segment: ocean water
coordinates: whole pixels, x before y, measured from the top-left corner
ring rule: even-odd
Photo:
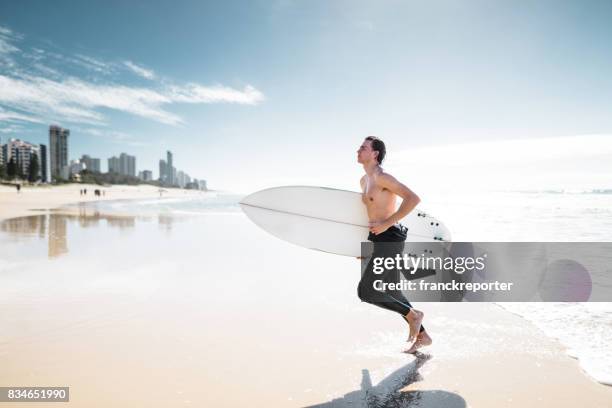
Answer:
[[[85,206],[94,208],[106,213],[125,213],[155,216],[159,214],[176,215],[197,215],[204,214],[209,215],[220,214],[230,214],[241,213],[238,203],[242,195],[229,193],[223,193],[209,192],[202,196],[195,196],[183,198],[178,197],[157,199],[157,198],[138,200],[121,200],[103,201],[95,203],[89,203]],[[79,204],[72,207],[79,207]]]
[[[447,195],[431,194],[427,210],[444,221],[451,230],[455,241],[514,242],[612,242],[612,195],[610,190],[600,191],[580,191],[504,192],[452,194]],[[567,348],[567,354],[578,359],[582,368],[592,377],[603,384],[612,385],[612,298],[609,302],[567,303],[498,303],[502,307],[532,322],[547,335],[556,339]],[[612,264],[606,272],[608,278],[612,276]]]
[[[451,231],[455,241],[513,242],[612,242],[612,190],[599,191],[575,191],[477,192],[448,193],[432,192],[421,193],[422,201],[420,207],[444,221]],[[502,307],[532,322],[547,335],[556,339],[566,347],[569,355],[578,359],[582,367],[588,374],[601,383],[612,385],[612,320],[612,298],[609,302],[571,303],[498,303]],[[205,214],[218,213],[235,214],[240,212],[238,202],[241,196],[236,194],[219,194],[205,199],[160,201],[154,200],[135,203],[99,203],[104,210],[151,210],[179,214]]]

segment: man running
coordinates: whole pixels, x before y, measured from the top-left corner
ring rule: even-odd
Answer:
[[[362,164],[366,174],[361,179],[362,199],[367,209],[370,233],[367,240],[374,242],[374,253],[381,252],[390,252],[401,253],[406,237],[407,228],[398,222],[412,211],[420,201],[419,197],[407,187],[382,169],[381,164],[386,154],[386,149],[383,141],[373,136],[367,136],[357,152],[357,161]],[[372,283],[382,277],[373,273],[372,263],[375,256],[373,255],[363,274],[358,286],[358,295],[361,300],[392,311],[398,312],[409,325],[409,336],[407,341],[415,341],[405,353],[414,353],[421,347],[432,344],[432,340],[422,324],[424,313],[413,308],[401,291],[397,290],[381,292],[375,290]],[[399,272],[396,268],[386,272],[382,279],[389,282],[399,282]],[[396,212],[396,196],[401,197],[403,201]],[[386,243],[381,245],[376,243]]]

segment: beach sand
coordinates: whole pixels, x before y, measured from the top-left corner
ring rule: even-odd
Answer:
[[[91,184],[65,184],[54,186],[47,185],[35,186],[23,186],[19,195],[14,186],[0,185],[0,219],[4,219],[30,215],[38,212],[80,202],[87,202],[111,200],[128,199],[160,198],[159,188],[151,185],[140,185],[136,186],[122,185],[114,185],[107,187]],[[201,191],[164,187],[162,197],[186,197],[206,194]],[[94,189],[104,190],[105,195],[98,197],[94,196]],[[80,195],[79,190],[87,189],[87,195]]]
[[[359,261],[307,250],[279,241],[255,227],[241,213],[187,217],[118,217],[102,214],[91,216],[45,213],[0,222],[0,328],[0,384],[6,386],[70,386],[70,407],[170,407],[309,406],[338,407],[394,406],[443,407],[609,407],[612,401],[612,388],[592,381],[556,341],[547,337],[532,324],[491,303],[422,303],[415,305],[426,313],[425,323],[435,343],[416,356],[403,354],[408,328],[398,315],[358,301]],[[46,201],[31,199],[30,208],[43,208]],[[62,192],[60,202],[67,205],[69,192]],[[24,407],[23,403],[1,403],[7,406]]]

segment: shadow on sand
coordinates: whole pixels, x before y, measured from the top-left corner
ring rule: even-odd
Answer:
[[[467,404],[463,398],[457,394],[442,390],[399,391],[408,385],[420,380],[419,369],[430,359],[431,355],[416,353],[416,360],[392,373],[375,386],[372,385],[368,369],[362,370],[362,376],[361,389],[351,392],[331,401],[311,406],[308,408],[382,408],[392,407],[396,408],[405,407],[424,407],[466,408]]]

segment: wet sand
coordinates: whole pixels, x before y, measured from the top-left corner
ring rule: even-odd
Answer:
[[[138,217],[44,213],[36,216],[0,221],[0,367],[0,385],[70,386],[71,407],[282,406],[362,407],[370,406],[469,407],[513,406],[520,407],[608,407],[612,398],[612,388],[596,383],[586,376],[557,342],[546,337],[530,323],[490,303],[419,303],[435,344],[416,356],[403,354],[408,327],[399,316],[359,301],[355,293],[360,269],[357,260],[306,250],[274,239],[249,223],[241,213],[187,217]]]

